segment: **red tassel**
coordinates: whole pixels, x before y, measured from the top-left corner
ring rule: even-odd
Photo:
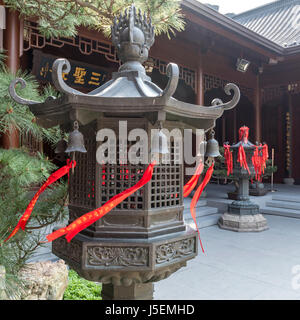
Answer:
[[[244,142],[242,143],[246,143],[248,142],[249,134],[249,128],[245,126],[244,126],[240,128],[239,131],[239,140],[242,141]]]
[[[224,145],[224,154],[225,160],[227,167],[227,176],[228,176],[233,173],[233,163],[232,152],[230,150],[230,145],[228,144]]]
[[[256,146],[252,159],[252,163],[253,163],[256,175],[256,179],[257,181],[261,181],[262,179],[262,174],[264,174],[266,166],[266,162],[269,156],[268,153],[268,147],[265,143],[265,145],[261,146],[263,145]]]
[[[189,195],[194,189],[198,181],[200,176],[203,171],[204,167],[203,163],[200,163],[197,168],[195,173],[189,181],[184,186],[183,191],[183,195],[184,197],[188,197]]]
[[[66,238],[69,243],[74,236],[92,224],[105,215],[109,212],[125,199],[142,187],[150,181],[152,177],[154,166],[157,163],[152,162],[147,168],[140,181],[132,187],[126,190],[121,193],[116,195],[108,201],[101,207],[97,209],[85,214],[74,221],[68,226],[55,231],[47,236],[48,242],[50,242],[66,234]]]
[[[201,247],[203,253],[205,253],[204,250],[202,242],[200,236],[200,232],[197,225],[195,207],[204,189],[209,182],[211,178],[213,172],[214,166],[214,162],[207,171],[204,179],[200,186],[197,189],[192,199],[190,207],[191,214],[197,229],[198,234]]]
[[[261,158],[259,152],[259,148],[260,147],[256,146],[252,158],[252,162],[254,167],[255,173],[255,179],[258,181],[260,181],[261,177]]]
[[[69,170],[77,165],[75,161],[70,161],[68,158],[67,162],[67,165],[59,169],[55,172],[51,174],[47,180],[37,192],[32,199],[26,209],[24,213],[20,219],[17,225],[12,232],[5,240],[5,242],[15,235],[21,227],[23,231],[30,217],[32,211],[41,193],[44,192],[47,187],[62,177],[67,174],[69,174]]]
[[[238,157],[237,162],[239,162],[241,166],[242,167],[247,170],[250,175],[250,172],[247,162],[245,151],[242,144],[239,146],[238,153]]]
[[[265,172],[266,164],[267,161],[269,157],[268,149],[268,145],[266,144],[264,144],[262,148],[262,169],[263,173]]]

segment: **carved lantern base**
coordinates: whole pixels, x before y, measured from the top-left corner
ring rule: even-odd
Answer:
[[[102,282],[103,286],[103,299],[122,299],[122,296],[127,299],[152,299],[153,293],[152,283],[166,278],[181,268],[185,266],[187,261],[197,256],[198,250],[198,239],[197,232],[188,226],[186,231],[166,236],[156,237],[150,240],[134,239],[130,240],[126,239],[110,240],[106,239],[92,238],[79,234],[68,243],[65,238],[60,238],[54,241],[52,247],[52,252],[59,257],[63,259],[81,276],[91,281]]]
[[[267,222],[267,220],[261,214],[251,215],[241,215],[226,213],[224,213],[219,220],[218,224],[220,228],[233,231],[242,232],[260,232],[268,229]]]
[[[249,181],[247,177],[242,177],[239,181],[239,186],[237,194],[237,199],[228,205],[228,212],[224,213],[221,217],[218,222],[219,227],[223,229],[240,232],[258,232],[263,231],[268,229],[267,222],[263,215],[259,213],[259,206],[251,201],[249,197]]]

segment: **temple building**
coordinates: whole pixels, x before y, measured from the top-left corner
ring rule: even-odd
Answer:
[[[292,181],[300,185],[300,167],[297,160],[300,156],[300,120],[300,23],[299,16],[300,0],[280,0],[237,15],[232,14],[224,15],[218,12],[217,7],[204,4],[196,0],[183,0],[181,4],[186,23],[185,30],[170,39],[165,35],[158,36],[150,51],[149,58],[145,64],[147,72],[154,83],[161,87],[165,87],[168,81],[165,68],[170,61],[178,64],[180,71],[178,88],[173,97],[185,102],[209,106],[216,96],[227,102],[230,98],[222,91],[226,83],[235,83],[241,90],[241,100],[237,107],[225,113],[216,123],[216,138],[221,146],[225,141],[238,142],[238,128],[246,124],[250,129],[250,141],[267,142],[269,150],[274,149],[275,164],[278,168],[274,181],[280,183]],[[19,68],[30,71],[42,85],[51,82],[52,63],[58,58],[67,58],[71,64],[71,71],[63,76],[67,84],[85,93],[93,90],[111,78],[112,73],[118,70],[120,64],[112,41],[99,32],[80,27],[75,38],[47,38],[39,33],[35,19],[20,19],[17,13],[0,6],[0,47],[6,50],[8,67],[14,72]],[[7,142],[2,141],[2,147]]]

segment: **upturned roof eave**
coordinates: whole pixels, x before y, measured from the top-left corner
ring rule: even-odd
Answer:
[[[43,103],[29,105],[30,110],[37,118],[46,119],[53,116],[60,116],[67,115],[72,109],[85,110],[90,112],[101,113],[132,114],[151,113],[159,111],[164,111],[167,113],[173,114],[183,118],[216,120],[224,113],[224,108],[216,106],[206,107],[182,102],[175,99],[171,98],[166,101],[160,97],[151,98],[147,97],[133,98],[126,98],[114,97],[110,98],[106,97],[95,97],[91,96],[90,98],[77,96],[67,96],[59,104],[57,100],[53,100]]]

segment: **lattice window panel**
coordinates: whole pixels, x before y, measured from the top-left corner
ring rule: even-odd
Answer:
[[[161,208],[165,207],[181,205],[182,203],[182,181],[181,177],[182,165],[176,163],[175,159],[178,160],[178,154],[180,154],[179,149],[178,151],[179,146],[174,144],[172,140],[169,146],[170,154],[168,154],[170,163],[168,164],[162,164],[154,166],[153,176],[151,182],[151,187],[150,208]]]
[[[177,65],[179,66],[179,79],[183,80],[187,85],[191,86],[191,87],[197,94],[196,81],[196,71],[187,67],[181,65]],[[160,74],[165,75],[168,73],[166,71],[168,63],[159,59],[152,57],[149,59],[153,61],[153,68],[155,68],[159,70]]]
[[[142,178],[145,168],[145,164],[136,164],[138,165],[128,163],[126,164],[121,164],[119,150],[119,140],[117,140],[116,155],[116,164],[108,164],[100,165],[100,172],[99,170],[100,178],[99,180],[100,184],[100,205],[102,205],[114,196],[120,193],[133,186]],[[134,193],[129,197],[123,200],[116,208],[118,209],[139,210],[144,209],[144,201],[145,187],[144,187]],[[127,141],[127,152],[134,142]]]
[[[280,85],[280,86],[271,87],[267,87],[263,89],[263,94],[262,98],[264,104],[265,103],[278,99],[279,99],[286,93],[288,92],[288,86],[284,85]]]
[[[102,205],[114,196],[133,186],[141,179],[144,172],[145,166],[143,165],[136,165],[126,164],[122,165],[118,164],[113,165],[111,164],[104,165],[100,165],[100,205]],[[129,197],[123,200],[116,208],[118,209],[139,210],[144,209],[144,202],[145,186],[134,193]]]
[[[154,168],[152,179],[147,186],[151,188],[150,203],[150,208],[159,208],[172,206],[176,206],[182,204],[182,187],[181,172],[182,168],[180,164],[175,164],[175,159],[178,159],[179,149],[179,145],[174,146],[174,142],[171,142],[170,155],[170,164],[164,164],[156,165]],[[119,154],[117,150],[117,164],[110,164],[100,165],[99,172],[100,178],[99,180],[100,186],[99,205],[102,205],[114,196],[135,185],[142,177],[147,166],[142,164],[137,165],[128,163],[126,164],[119,164]],[[145,209],[145,198],[146,186],[133,193],[115,208],[122,210],[141,210]],[[128,150],[131,145],[128,143]]]
[[[212,89],[224,88],[227,83],[233,82],[223,79],[219,78],[213,75],[211,75],[205,74],[204,76],[203,87],[204,93]],[[250,101],[253,101],[254,97],[254,89],[243,86],[239,84],[237,84],[242,94],[247,97]]]
[[[78,206],[93,208],[95,207],[95,173],[96,159],[95,155],[96,151],[96,143],[95,138],[87,138],[87,134],[85,134],[85,146],[87,150],[87,153],[76,152],[76,159],[77,164],[74,170],[74,174],[70,173],[70,204]]]

